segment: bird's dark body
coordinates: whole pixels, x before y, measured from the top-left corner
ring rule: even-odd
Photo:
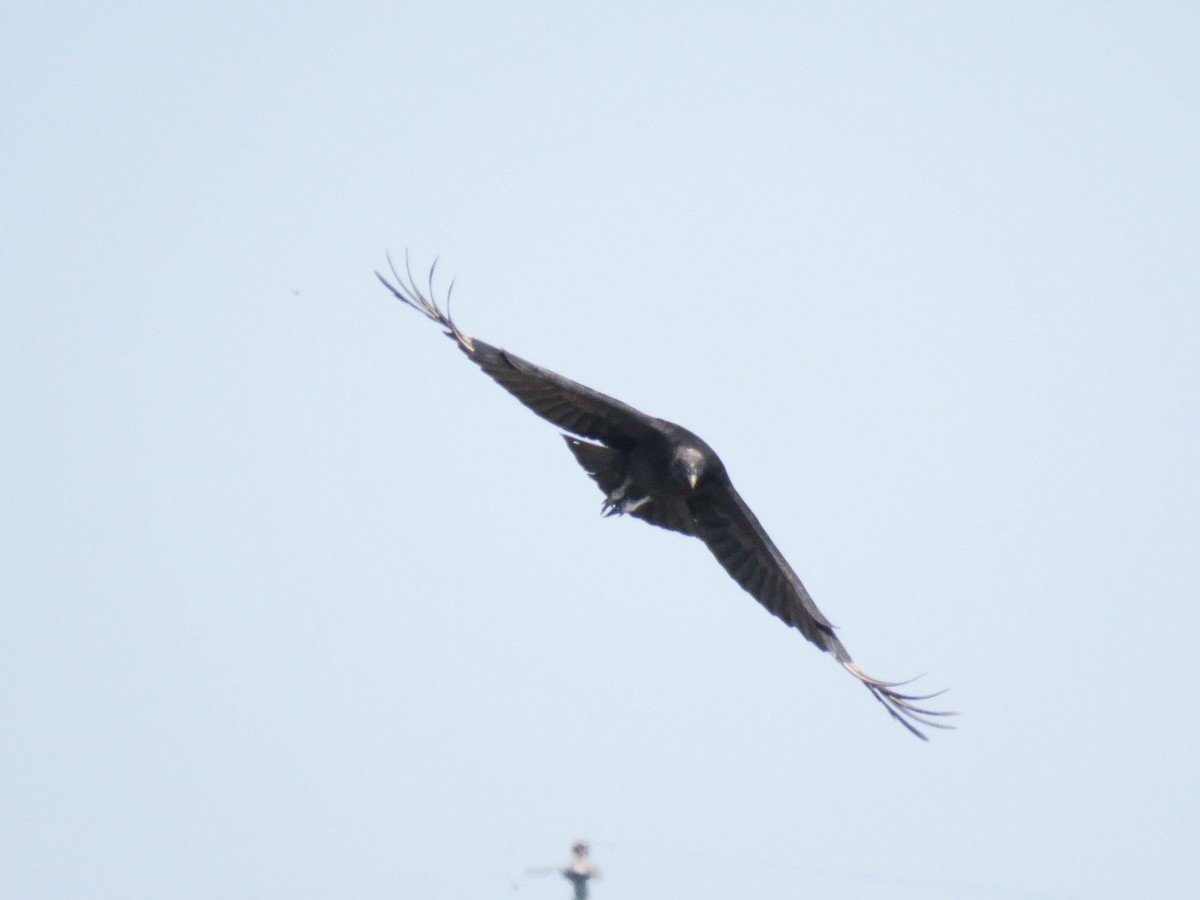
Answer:
[[[914,704],[935,695],[915,696],[895,691],[897,685],[870,677],[856,664],[800,580],[731,483],[723,463],[709,445],[688,429],[655,417],[460,331],[448,314],[393,270],[397,283],[379,278],[396,297],[443,326],[468,358],[534,413],[563,429],[568,448],[605,495],[604,514],[628,514],[654,525],[701,539],[734,580],[772,613],[834,658],[872,692],[892,716],[918,737],[925,737],[913,723],[941,728],[950,727],[935,719],[950,713],[930,711]]]
[[[697,533],[687,502],[689,496],[705,485],[726,477],[720,460],[707,444],[688,430],[663,420],[655,420],[656,428],[627,446],[617,449],[594,444],[565,435],[568,446],[580,464],[608,497],[626,483],[626,494],[633,499],[646,498],[645,505],[629,511],[630,514],[651,524],[689,535]],[[676,447],[682,445],[695,448],[706,456],[705,476],[694,489],[672,476],[670,466]]]

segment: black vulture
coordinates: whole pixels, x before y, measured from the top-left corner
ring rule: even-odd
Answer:
[[[395,297],[441,325],[467,357],[529,409],[568,433],[563,436],[577,461],[604,493],[603,515],[628,514],[656,526],[701,538],[730,576],[768,610],[835,659],[879,700],[893,717],[918,738],[928,740],[918,726],[952,728],[938,719],[955,713],[929,710],[919,704],[941,694],[913,695],[897,691],[905,682],[887,682],[869,676],[853,659],[788,562],[734,488],[719,457],[701,438],[679,425],[647,415],[626,404],[462,332],[449,315],[449,292],[445,312],[432,300],[435,263],[428,274],[429,296],[417,287],[409,268],[404,277],[391,265],[392,280],[377,272],[377,277]]]

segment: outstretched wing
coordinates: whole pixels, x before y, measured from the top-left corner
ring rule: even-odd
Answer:
[[[809,641],[830,654],[870,691],[901,724],[918,737],[927,739],[917,725],[944,728],[953,727],[935,718],[954,714],[925,709],[916,705],[937,695],[910,695],[897,692],[898,683],[884,682],[867,675],[854,661],[796,574],[767,534],[753,513],[726,478],[700,489],[687,500],[698,535],[733,579],[773,614],[802,633]]]
[[[405,278],[392,265],[394,284],[377,271],[376,276],[395,297],[443,326],[462,351],[486,373],[533,412],[566,431],[602,442],[611,447],[626,447],[632,445],[638,436],[654,429],[654,419],[624,403],[466,334],[459,329],[449,315],[449,291],[446,312],[416,286],[410,270]],[[434,270],[431,266],[428,279],[431,295]]]

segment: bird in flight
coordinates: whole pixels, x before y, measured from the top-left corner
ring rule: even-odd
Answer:
[[[388,258],[393,280],[376,271],[377,277],[396,298],[441,325],[468,358],[530,410],[560,428],[572,454],[604,494],[603,515],[627,514],[656,526],[700,538],[731,577],[769,611],[833,658],[871,692],[895,719],[917,737],[927,741],[921,727],[953,728],[941,719],[955,713],[925,709],[924,703],[943,692],[918,696],[898,691],[906,682],[886,682],[870,676],[854,661],[800,580],[732,484],[720,458],[701,438],[679,425],[646,414],[626,404],[462,332],[448,314],[452,283],[443,309],[432,299],[436,260],[428,273],[428,294],[419,289],[408,266],[402,276]]]

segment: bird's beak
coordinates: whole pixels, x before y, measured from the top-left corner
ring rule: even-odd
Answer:
[[[699,480],[699,473],[692,471],[687,474],[687,481],[691,489],[694,491]]]

